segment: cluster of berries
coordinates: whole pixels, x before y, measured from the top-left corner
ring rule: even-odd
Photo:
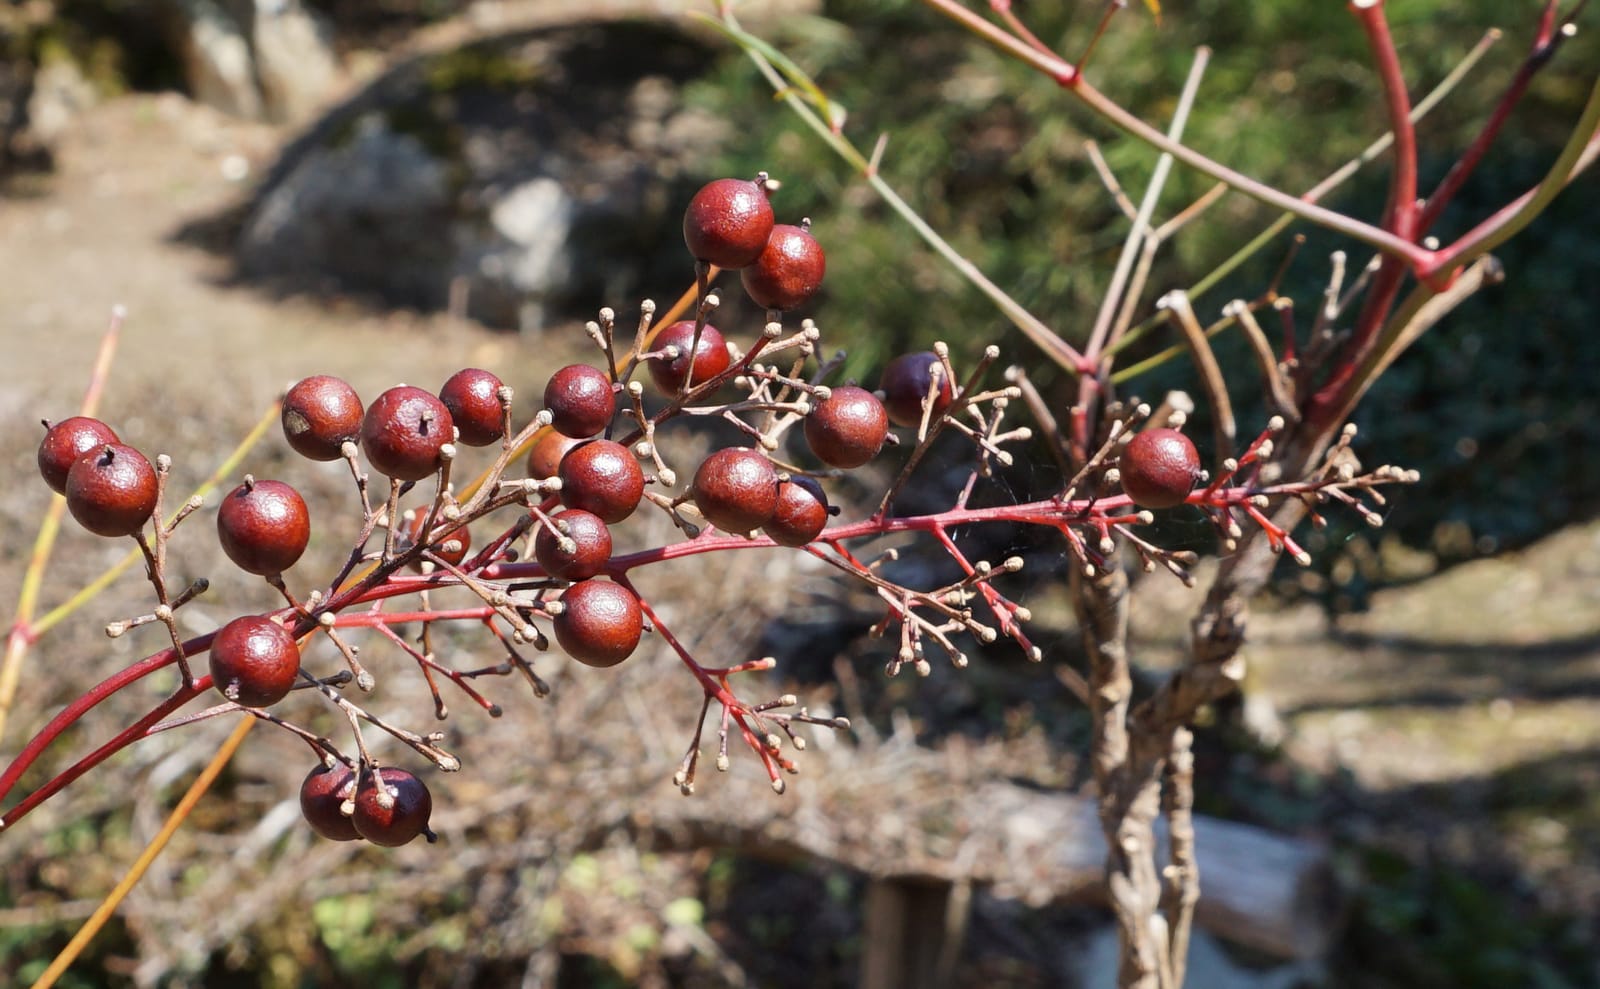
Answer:
[[[540,697],[550,690],[517,647],[547,648],[546,626],[567,656],[592,667],[616,667],[636,651],[646,630],[655,628],[722,711],[717,768],[726,769],[729,730],[758,755],[778,792],[797,767],[782,748],[804,749],[796,722],[842,729],[844,719],[810,715],[792,695],[752,704],[732,691],[730,675],[772,668],[771,658],[718,669],[701,665],[666,627],[631,578],[636,569],[682,556],[766,546],[799,547],[874,589],[887,609],[877,634],[898,625],[901,643],[888,672],[907,664],[926,675],[929,643],[964,666],[956,632],[988,643],[1005,634],[1039,659],[1022,626],[1030,616],[991,584],[1023,564],[967,559],[951,531],[989,521],[1056,528],[1087,572],[1112,566],[1118,543],[1186,578],[1187,554],[1165,552],[1134,533],[1156,510],[1189,504],[1213,520],[1226,545],[1244,519],[1264,527],[1273,545],[1300,560],[1304,552],[1260,512],[1270,498],[1336,499],[1372,517],[1356,496],[1412,476],[1389,468],[1358,476],[1347,464],[1348,431],[1314,476],[1268,485],[1259,480],[1281,420],[1210,477],[1177,418],[1159,428],[1135,429],[1151,413],[1139,404],[1110,424],[1099,452],[1054,496],[1025,504],[969,509],[970,482],[951,509],[927,516],[895,517],[891,500],[938,436],[965,436],[976,454],[973,481],[1012,461],[1004,445],[1031,438],[1031,430],[1001,424],[1020,388],[982,389],[980,379],[999,353],[991,347],[964,381],[958,378],[944,346],[891,360],[873,391],[854,384],[825,385],[837,361],[813,362],[820,334],[810,319],[786,332],[782,313],[808,301],[821,285],[824,255],[807,227],[774,224],[768,194],[776,185],[763,176],[714,181],[694,196],[683,225],[700,286],[694,316],[654,327],[654,304],[645,302],[631,346],[620,347],[611,310],[585,327],[606,358],[597,366],[573,363],[549,376],[538,415],[514,429],[513,391],[490,371],[468,367],[435,392],[399,384],[365,405],[345,380],[321,374],[297,382],[282,399],[282,433],[292,450],[315,461],[346,461],[360,496],[364,524],[340,573],[299,600],[282,581],[310,543],[311,519],[300,493],[283,481],[246,476],[217,508],[217,535],[229,559],[275,586],[288,604],[275,612],[237,617],[208,638],[181,640],[172,613],[206,588],[203,581],[170,596],[164,576],[165,542],[198,498],[163,523],[162,502],[169,460],[150,462],[100,421],[79,416],[48,426],[37,456],[41,473],[87,530],[137,539],[159,602],[154,614],[107,626],[112,635],[152,621],[167,625],[173,649],[141,662],[139,675],[175,662],[184,681],[163,712],[215,687],[225,701],[199,717],[243,710],[306,739],[320,760],[302,784],[301,806],[313,830],[329,838],[399,845],[426,834],[432,797],[416,775],[372,760],[361,734],[363,723],[383,729],[447,771],[460,768],[437,734],[416,735],[367,713],[339,689],[352,681],[365,692],[375,683],[338,630],[351,624],[375,628],[420,665],[441,718],[446,714],[434,677],[444,676],[493,716],[501,712],[470,683],[479,676],[522,673]],[[931,590],[898,586],[844,545],[891,532],[934,537],[966,576]],[[912,445],[903,467],[870,517],[840,524],[821,481],[871,462],[889,442]],[[665,423],[710,418],[738,427],[745,440],[705,454],[682,492],[657,440]],[[427,628],[441,620],[482,622],[507,650],[504,663],[472,672],[445,667],[433,657]],[[717,268],[738,269],[747,292],[769,312],[761,333],[743,350],[708,321],[719,303],[709,284]],[[317,692],[345,713],[355,733],[356,756],[266,710],[297,690]],[[673,544],[618,555],[611,532],[646,503],[666,513],[686,538]],[[302,666],[301,646],[317,633],[330,637],[350,669],[319,679]],[[458,494],[451,477],[460,447],[499,447],[492,465]],[[483,604],[441,616],[426,604],[429,590],[465,587]],[[701,747],[704,712],[674,782],[691,792]],[[419,595],[423,609],[404,615],[355,607],[403,594]],[[471,526],[504,509],[510,522],[474,551]],[[791,428],[802,437],[814,470],[784,461],[784,439]],[[400,499],[431,477],[434,494],[424,505],[402,513]],[[423,623],[421,650],[387,627],[405,621]],[[388,478],[387,499],[370,497],[366,467]],[[186,657],[209,648],[209,676],[191,675]],[[71,722],[42,731],[28,758]],[[637,372],[644,372],[659,393],[648,402]],[[525,451],[526,477],[513,474]],[[381,529],[382,549],[367,547]]]

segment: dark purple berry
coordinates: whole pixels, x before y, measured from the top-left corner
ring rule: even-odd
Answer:
[[[611,440],[597,439],[583,443],[569,451],[560,463],[559,474],[562,485],[560,496],[565,506],[590,512],[610,524],[621,522],[632,514],[643,495],[644,477],[639,464],[626,447]]]
[[[642,611],[637,597],[627,588],[609,581],[590,579],[573,584],[562,595],[563,610],[554,618],[553,627],[558,643],[568,655],[586,665],[599,668],[615,666],[629,657],[636,648],[642,635],[643,621]]]
[[[712,453],[698,467],[691,485],[691,492],[697,507],[709,523],[727,532],[744,534],[764,525],[771,517],[777,505],[778,478],[770,460],[759,452],[749,448],[726,448]]]
[[[315,375],[304,379],[290,388],[283,400],[281,423],[286,440],[295,451],[308,459],[327,461],[341,459],[343,443],[357,440],[362,425],[363,405],[355,390],[342,379],[327,375]]]
[[[615,412],[615,393],[611,379],[602,371],[587,364],[574,364],[560,369],[550,377],[544,393],[544,405],[552,414],[552,424],[557,431],[567,436],[582,439],[597,435],[608,426]]]
[[[741,280],[748,295],[759,305],[770,310],[792,310],[806,303],[821,286],[825,272],[825,256],[823,250],[808,230],[798,226],[777,225],[773,229],[767,244],[758,258],[741,272]]]
[[[279,624],[264,616],[241,616],[223,626],[214,636],[210,650],[210,670],[214,685],[226,698],[246,707],[260,708],[274,704],[288,694],[296,681],[300,663],[300,652],[293,636]]]
[[[106,443],[82,455],[69,470],[64,492],[69,510],[75,519],[89,531],[99,535],[111,537],[131,535],[141,530],[153,514],[158,500],[159,486],[156,471],[143,455],[131,447],[116,443]]]
[[[1181,432],[1171,428],[1145,429],[1134,437],[1120,455],[1119,468],[1123,490],[1137,506],[1153,509],[1169,508],[1184,503],[1201,474],[1199,455],[1193,443]]]
[[[223,498],[216,518],[220,542],[227,556],[240,568],[250,573],[264,576],[283,573],[295,564],[307,546],[310,535],[309,514],[304,500],[292,486],[276,480],[257,480],[247,476],[246,480]]]
[[[392,847],[405,845],[420,835],[426,835],[431,842],[435,838],[428,826],[432,808],[431,794],[425,784],[410,772],[395,767],[383,767],[374,774],[364,776],[358,784],[354,800],[353,826],[360,836],[377,845]],[[391,799],[387,808],[379,794],[379,786],[384,788]]]
[[[450,412],[438,398],[422,389],[401,384],[385,391],[368,408],[361,422],[360,433],[361,446],[372,466],[381,473],[401,481],[416,481],[424,479],[440,468],[440,448],[452,441],[454,426]]]
[[[691,361],[689,352],[694,343],[694,320],[685,320],[668,325],[655,339],[653,345],[658,351],[674,345],[678,350],[678,357],[670,359],[654,357],[648,361],[649,372],[657,388],[668,397],[679,395],[686,383],[700,384],[727,370],[731,360],[724,338],[714,326],[707,324],[703,325],[692,363],[692,380],[690,375]]]
[[[38,449],[37,461],[40,472],[49,487],[57,493],[64,493],[68,474],[74,463],[84,455],[97,447],[121,442],[115,432],[107,425],[98,419],[82,416],[74,416],[54,424],[45,423],[47,432]]]
[[[450,530],[448,534],[434,540],[430,548],[432,553],[451,565],[458,566],[464,561],[471,546],[471,534],[468,526],[460,525]],[[405,530],[413,545],[424,539],[425,533],[421,530],[427,519],[427,509],[418,509]],[[435,532],[449,524],[442,516],[436,516],[434,522]],[[421,571],[421,559],[412,563],[412,568]]]
[[[503,385],[500,379],[489,371],[475,368],[467,368],[457,372],[446,381],[439,393],[440,400],[449,411],[460,442],[468,446],[481,447],[493,444],[503,437],[505,428],[504,415],[498,394]]]
[[[794,547],[803,546],[815,539],[826,526],[830,513],[828,501],[820,484],[811,477],[795,476],[778,484],[777,501],[773,514],[763,525],[764,532],[779,545]]]
[[[561,461],[569,451],[584,441],[566,436],[551,428],[543,429],[530,447],[528,459],[528,474],[535,479],[542,480],[558,476]]]
[[[568,509],[555,515],[552,520],[562,536],[558,536],[546,526],[540,525],[534,544],[535,559],[551,577],[573,581],[584,580],[599,573],[610,559],[613,541],[606,523],[598,516],[580,509]],[[569,543],[563,548],[563,538]]]
[[[319,764],[311,770],[302,783],[299,796],[302,815],[315,833],[322,837],[337,841],[352,841],[361,838],[351,818],[342,813],[341,806],[347,800],[353,800],[355,792],[355,774],[341,763],[332,768]]]
[[[765,187],[757,181],[730,178],[713,181],[702,187],[691,200],[684,217],[683,230],[686,246],[695,258],[724,269],[738,269],[750,264],[761,254],[774,227],[774,216]]]
[[[838,468],[854,468],[867,462],[879,452],[888,434],[888,416],[883,404],[871,393],[857,386],[846,385],[833,388],[829,397],[817,403],[803,420],[803,432],[809,446],[815,455],[826,464]]]
[[[921,424],[923,412],[923,405],[933,387],[934,368],[940,368],[940,382],[933,398],[932,417],[936,419],[950,406],[952,399],[952,386],[937,356],[931,352],[919,352],[899,356],[887,364],[881,376],[879,387],[885,393],[883,402],[890,419],[895,425],[915,428]]]

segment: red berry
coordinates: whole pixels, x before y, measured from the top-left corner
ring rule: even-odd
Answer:
[[[503,386],[501,380],[491,372],[475,368],[467,368],[457,372],[446,381],[439,393],[440,400],[448,410],[459,436],[459,442],[472,447],[488,446],[500,440],[504,434],[504,416],[498,393]]]
[[[632,514],[643,495],[644,481],[642,469],[627,448],[611,440],[595,439],[573,448],[562,460],[558,472],[562,485],[560,498],[567,507],[588,511],[610,524],[621,522]]]
[[[49,487],[57,493],[64,493],[68,473],[75,462],[85,454],[97,447],[121,442],[115,432],[101,420],[82,416],[74,416],[54,424],[45,423],[47,431],[38,449],[37,461],[40,472]]]
[[[671,359],[653,357],[648,362],[649,372],[657,388],[667,396],[675,396],[682,392],[686,383],[700,384],[727,370],[731,360],[724,338],[716,328],[708,323],[703,325],[692,363],[692,380],[690,375],[691,361],[689,351],[694,342],[694,321],[687,320],[670,324],[655,339],[653,345],[657,351],[673,345],[678,349],[678,357]]]
[[[765,524],[772,516],[777,504],[778,478],[770,460],[756,450],[748,448],[728,448],[714,452],[701,463],[692,481],[691,492],[697,507],[709,523],[730,533],[747,533]]]
[[[215,634],[210,649],[210,669],[214,685],[225,697],[247,707],[260,708],[276,703],[289,693],[296,681],[300,662],[300,652],[293,636],[279,624],[264,616],[242,616],[231,621]]]
[[[952,386],[937,356],[931,352],[919,352],[899,356],[887,364],[881,376],[879,386],[885,396],[883,401],[890,419],[894,424],[904,427],[918,427],[922,421],[923,405],[932,388],[934,368],[940,368],[940,383],[933,400],[932,416],[936,418],[950,406],[952,399]]]
[[[685,212],[683,230],[686,246],[695,258],[724,269],[738,269],[751,264],[762,252],[774,227],[774,216],[766,190],[760,182],[731,178],[711,181],[696,193]]]
[[[555,515],[552,520],[570,545],[567,549],[562,546],[563,539],[544,526],[540,526],[534,544],[534,554],[537,561],[551,577],[573,581],[584,580],[599,573],[611,557],[612,539],[606,523],[596,515],[580,509],[568,509]]]
[[[332,768],[319,764],[311,770],[302,783],[299,798],[302,815],[316,834],[335,841],[349,841],[361,838],[351,818],[342,813],[341,808],[344,801],[353,799],[355,792],[355,774],[348,768],[341,764]]]
[[[363,405],[355,390],[341,378],[325,375],[315,375],[302,380],[290,388],[283,400],[281,423],[287,441],[296,452],[309,459],[327,461],[341,459],[343,442],[357,440],[362,425]]]
[[[846,385],[833,388],[829,397],[817,403],[803,421],[803,431],[808,444],[815,455],[826,464],[839,468],[854,468],[867,462],[879,452],[888,434],[888,416],[883,404],[871,393],[857,386]]]
[[[1201,475],[1200,460],[1194,444],[1183,434],[1174,428],[1146,429],[1136,435],[1120,455],[1119,466],[1122,488],[1134,503],[1145,508],[1157,509],[1173,507],[1184,502]]]
[[[360,433],[361,446],[375,470],[401,481],[419,481],[435,472],[440,466],[439,453],[443,445],[452,441],[454,426],[450,412],[438,398],[422,389],[404,384],[385,391],[368,408],[361,422]]]
[[[458,566],[464,561],[471,546],[471,536],[469,527],[461,524],[445,535],[434,540],[430,548],[432,553],[452,565]],[[418,509],[405,529],[413,545],[424,538],[423,525],[427,522],[427,509]],[[435,532],[449,523],[441,516],[436,516],[434,522]],[[420,571],[422,560],[412,563],[412,568]]]
[[[556,477],[562,460],[569,451],[584,441],[563,435],[552,428],[544,430],[530,447],[528,461],[528,473],[532,478],[540,480]]]
[[[292,486],[276,480],[257,480],[247,476],[245,481],[223,498],[216,518],[220,542],[227,556],[240,568],[250,573],[264,576],[283,573],[295,564],[307,546],[310,535],[309,514],[304,500]]]
[[[64,492],[69,510],[76,520],[92,533],[110,537],[131,535],[139,531],[151,517],[157,504],[159,488],[156,472],[148,460],[132,447],[116,443],[108,443],[97,447],[80,457],[69,470]]]
[[[610,422],[615,412],[615,394],[611,379],[602,371],[587,364],[573,364],[558,370],[548,381],[544,394],[544,404],[553,416],[552,424],[557,431],[567,436],[581,439],[591,437],[603,431]]]
[[[758,305],[770,310],[793,310],[808,301],[821,286],[825,271],[825,254],[808,230],[798,226],[776,225],[759,257],[741,272],[741,279],[747,293]]]
[[[615,666],[629,657],[640,642],[643,625],[642,611],[638,599],[628,589],[610,581],[590,579],[573,584],[562,595],[563,611],[554,618],[553,627],[558,643],[573,658],[589,666],[600,668]]]
[[[364,775],[358,784],[354,801],[353,826],[360,836],[375,844],[390,847],[405,845],[420,835],[426,835],[431,842],[434,837],[428,826],[432,808],[431,794],[425,784],[410,772],[395,767],[383,767],[374,774]],[[384,806],[379,794],[380,784],[392,799],[388,807]]]
[[[811,477],[796,476],[780,482],[777,489],[777,504],[772,517],[763,524],[763,531],[778,545],[793,547],[803,546],[815,539],[825,527],[830,514],[828,500],[820,484]]]

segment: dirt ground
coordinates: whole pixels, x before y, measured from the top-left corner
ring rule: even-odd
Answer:
[[[492,366],[526,395],[556,361],[549,342],[489,333],[443,316],[375,312],[355,303],[275,298],[229,283],[226,259],[173,239],[183,223],[216,214],[235,202],[271,161],[282,135],[270,128],[231,122],[174,95],[117,99],[86,114],[57,150],[57,172],[25,181],[0,203],[0,424],[10,453],[4,519],[20,537],[8,541],[2,590],[13,600],[18,560],[45,497],[24,457],[40,417],[56,418],[74,408],[112,305],[126,305],[129,315],[104,407],[141,447],[178,453],[197,439],[209,451],[225,449],[287,382],[317,371],[344,375],[365,395],[404,379],[431,385],[462,365]],[[1600,911],[1600,657],[1600,524],[1567,530],[1516,556],[1485,560],[1377,596],[1372,611],[1331,624],[1311,607],[1261,614],[1252,628],[1252,722],[1267,733],[1278,731],[1291,770],[1323,780],[1359,805],[1358,819],[1406,846],[1492,859],[1538,890],[1538,903],[1592,918]],[[1187,597],[1171,580],[1136,607],[1142,654],[1157,665],[1177,647]],[[167,407],[210,411],[175,425],[162,415]],[[203,475],[210,463],[179,470]]]

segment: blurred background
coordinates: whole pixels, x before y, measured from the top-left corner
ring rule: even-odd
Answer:
[[[683,203],[708,178],[767,170],[780,178],[779,220],[809,216],[830,257],[827,284],[811,315],[867,382],[890,355],[948,340],[960,366],[992,341],[1061,403],[1068,385],[782,106],[740,52],[668,0],[54,0],[0,7],[0,454],[6,465],[0,601],[13,602],[48,491],[34,479],[38,421],[72,414],[113,304],[130,309],[102,415],[147,453],[169,452],[181,490],[205,479],[288,383],[313,372],[343,375],[368,397],[401,380],[431,388],[465,365],[495,370],[531,416],[550,370],[594,355],[578,327],[606,304],[629,326],[645,296],[667,304],[693,283],[679,231]],[[751,553],[647,575],[641,585],[704,660],[779,656],[769,688],[853,719],[852,734],[814,738],[787,796],[774,797],[752,758],[683,799],[666,783],[691,735],[699,693],[664,650],[603,673],[540,658],[556,697],[538,701],[514,681],[489,684],[507,715],[493,721],[456,696],[447,729],[466,771],[429,777],[442,844],[391,851],[321,842],[301,825],[292,799],[308,759],[293,738],[260,729],[63,986],[810,986],[1107,984],[1108,919],[1087,895],[1094,827],[1079,816],[1087,719],[1049,669],[1081,662],[1057,544],[1024,532],[984,532],[979,549],[1030,560],[1017,585],[1048,655],[1042,670],[1001,645],[920,681],[885,679],[874,601],[787,553]],[[1600,411],[1593,393],[1600,188],[1590,174],[1501,252],[1508,279],[1473,299],[1405,356],[1362,406],[1359,455],[1421,470],[1375,531],[1346,516],[1310,537],[1314,566],[1284,570],[1253,624],[1246,698],[1200,730],[1198,800],[1219,851],[1207,895],[1236,889],[1239,916],[1203,915],[1194,986],[1586,986],[1600,977],[1600,619]],[[1058,90],[910,1],[786,0],[741,6],[745,26],[795,58],[848,112],[844,130],[863,148],[890,134],[881,174],[966,256],[1068,340],[1086,334],[1127,227],[1083,150],[1092,138],[1135,198],[1155,157],[1082,113]],[[1198,44],[1215,51],[1187,141],[1285,190],[1306,189],[1382,133],[1383,115],[1358,29],[1340,4],[1191,2],[1121,13],[1094,58],[1096,85],[1144,118],[1165,121]],[[207,722],[125,752],[0,838],[0,984],[37,977],[143,846],[230,726]],[[1412,93],[1430,90],[1493,25],[1506,35],[1420,128],[1426,189],[1470,139],[1523,57],[1540,4],[1464,0],[1390,5]],[[1592,30],[1581,30],[1547,69],[1439,232],[1460,232],[1540,178],[1575,120],[1600,58]],[[36,646],[0,745],[7,760],[67,699],[160,644],[139,634],[108,642],[102,623],[146,610],[149,589],[132,573]],[[359,520],[342,466],[298,462],[274,433],[245,465],[302,487],[319,523],[300,581],[336,566]],[[1178,235],[1152,271],[1150,296],[1197,281],[1275,217],[1232,195]],[[268,589],[229,571],[201,516],[175,538],[175,566],[214,585],[185,615],[193,634],[274,602]],[[1138,586],[1135,660],[1154,674],[1178,660],[1196,595],[1156,574]],[[49,608],[124,553],[68,525],[45,588]],[[433,720],[422,680],[375,643],[381,711],[417,729]],[[1017,8],[1044,40],[1072,57],[1091,34],[1101,6]],[[104,706],[60,744],[57,769],[155,701],[159,684]],[[1309,229],[1282,285],[1309,312],[1339,241]],[[1197,308],[1259,294],[1282,265],[1287,242],[1261,252]],[[1246,425],[1262,418],[1246,347],[1225,334],[1218,344]],[[1032,498],[1056,482],[1036,450],[982,497]],[[1374,216],[1386,189],[1376,165],[1335,194],[1338,209]],[[940,508],[963,476],[956,457],[930,465],[914,497]],[[748,339],[761,319],[728,281],[718,325]],[[848,512],[870,510],[894,463],[837,490]],[[1133,383],[1147,399],[1194,383],[1176,360]],[[1168,216],[1210,186],[1179,168],[1162,203]],[[498,661],[478,635],[445,639],[458,666]],[[1212,550],[1209,526],[1178,516],[1163,537]],[[902,580],[938,581],[939,560],[910,551]],[[675,538],[665,520],[638,521],[627,538],[641,545]],[[1041,834],[997,833],[999,820],[1039,821]],[[1172,343],[1157,332],[1127,364]],[[309,702],[307,723],[338,728]],[[906,958],[937,958],[937,977]]]

